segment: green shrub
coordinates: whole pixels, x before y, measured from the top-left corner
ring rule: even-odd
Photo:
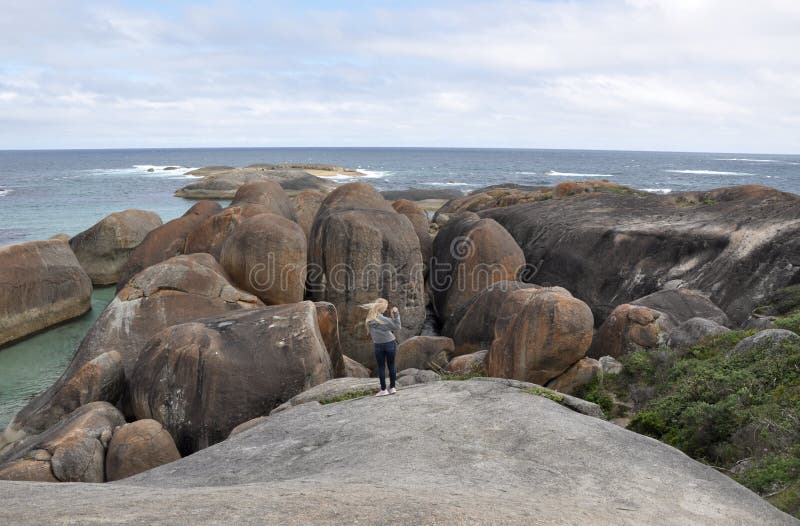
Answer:
[[[789,330],[794,332],[800,335],[800,311],[786,317],[776,319],[775,324],[777,328]]]
[[[361,389],[352,391],[333,397],[319,400],[319,403],[323,405],[354,399],[365,397],[374,394],[374,391],[367,389]]]

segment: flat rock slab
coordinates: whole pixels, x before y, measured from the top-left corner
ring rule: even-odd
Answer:
[[[369,397],[326,405],[304,404],[269,417],[262,423],[194,455],[122,481],[104,485],[86,485],[0,482],[0,523],[15,524],[121,523],[218,524],[377,524],[549,524],[584,525],[800,524],[729,478],[652,439],[622,429],[608,422],[576,413],[552,401],[499,382],[470,380],[462,382],[435,382],[404,391],[403,396]]]

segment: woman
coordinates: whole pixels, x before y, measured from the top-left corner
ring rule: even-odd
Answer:
[[[380,390],[375,396],[383,396],[396,393],[396,374],[395,359],[397,348],[396,336],[391,332],[400,329],[401,325],[399,310],[395,306],[391,311],[391,318],[382,315],[388,308],[388,301],[383,298],[378,298],[373,302],[361,306],[368,310],[365,324],[374,344],[375,354],[380,380]],[[390,387],[387,392],[385,373],[386,364],[388,365],[390,377]]]

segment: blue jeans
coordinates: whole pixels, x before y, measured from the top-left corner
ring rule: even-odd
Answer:
[[[396,379],[396,373],[395,360],[397,348],[397,342],[395,341],[374,344],[375,354],[380,382],[381,389],[386,391],[386,365],[388,365],[390,377],[390,387],[395,389]]]

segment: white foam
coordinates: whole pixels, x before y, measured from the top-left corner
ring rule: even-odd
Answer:
[[[572,177],[615,177],[611,174],[583,173],[561,172],[552,170],[548,170],[543,174],[547,176]]]
[[[0,189],[0,197],[4,197],[8,195],[14,191],[11,189]]]
[[[685,174],[700,175],[720,175],[743,176],[751,176],[756,174],[741,172],[725,171],[703,170],[665,170],[666,172],[673,173]]]
[[[642,191],[659,194],[668,194],[672,192],[672,189],[666,188],[668,189],[650,188],[641,189]]]
[[[537,173],[536,172],[528,171],[517,171],[516,174],[521,175],[537,175]]]
[[[714,160],[721,161],[743,162],[758,163],[767,163],[790,164],[794,165],[799,163],[795,162],[772,159],[763,159],[741,158],[722,158]]]
[[[166,165],[162,166],[152,165],[135,165],[129,168],[94,169],[84,170],[83,172],[92,174],[103,175],[136,175],[154,177],[180,177],[197,178],[203,176],[186,175],[190,172],[198,168],[192,167],[187,167],[175,165]],[[175,170],[164,170],[168,167],[175,167]]]
[[[330,176],[324,175],[318,175],[317,177],[327,180],[331,180],[339,182],[366,179],[379,179],[391,174],[391,172],[385,171],[367,170],[358,168],[357,171],[365,175],[353,175],[337,173],[338,174]]]
[[[476,184],[467,183],[461,182],[447,181],[449,182],[426,182],[422,184],[428,185],[435,186],[477,186]]]

